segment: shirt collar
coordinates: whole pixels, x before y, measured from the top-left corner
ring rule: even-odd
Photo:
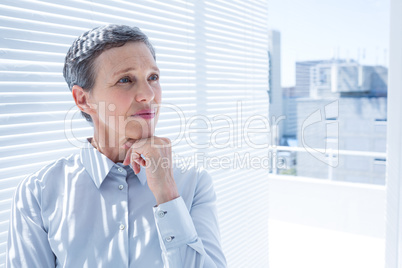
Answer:
[[[83,165],[91,177],[98,189],[112,168],[116,164],[106,156],[98,151],[98,150],[94,148],[90,142],[90,138],[89,137],[80,152],[80,158]],[[146,182],[145,168],[141,167],[141,171],[137,176],[143,186]]]

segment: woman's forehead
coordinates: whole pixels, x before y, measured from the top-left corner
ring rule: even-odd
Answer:
[[[100,70],[107,71],[109,76],[117,76],[125,72],[134,71],[138,71],[150,69],[154,69],[155,71],[159,71],[156,65],[156,63],[148,47],[144,43],[140,42],[128,42],[124,46],[111,48],[101,53],[94,62],[99,72]]]

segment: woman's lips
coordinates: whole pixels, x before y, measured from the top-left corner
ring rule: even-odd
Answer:
[[[155,112],[152,110],[142,110],[133,115],[135,117],[140,117],[144,119],[153,119],[155,116]]]

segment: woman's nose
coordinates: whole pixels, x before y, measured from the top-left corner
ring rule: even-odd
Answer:
[[[150,84],[149,85],[148,81],[144,81],[139,84],[138,85],[136,92],[135,100],[138,102],[149,102],[153,100],[155,96],[154,90]]]

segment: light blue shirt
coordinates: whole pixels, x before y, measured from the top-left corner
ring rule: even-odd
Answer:
[[[181,197],[155,207],[156,201],[153,194],[148,187],[144,167],[137,176],[130,166],[124,166],[120,163],[115,163],[99,152],[88,142],[81,152],[59,160],[23,180],[18,186],[15,194],[10,222],[7,255],[7,267],[23,267],[36,268],[56,267],[87,268],[100,267],[104,268],[137,267],[166,267],[175,268],[226,267],[226,261],[221,249],[215,202],[216,198],[211,178],[207,172],[189,168],[174,168],[174,177]]]

